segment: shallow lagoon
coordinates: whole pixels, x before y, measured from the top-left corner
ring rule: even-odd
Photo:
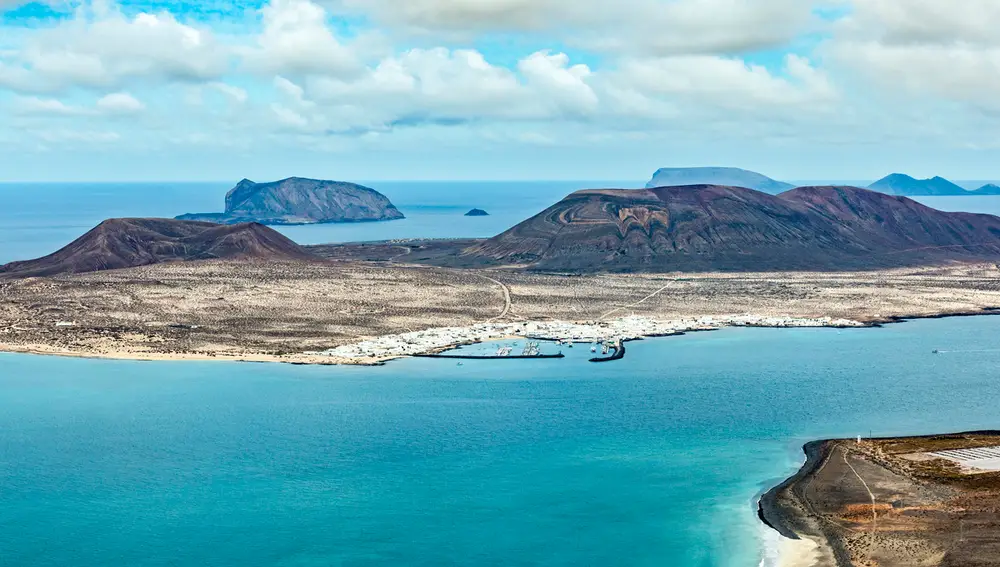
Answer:
[[[769,540],[753,515],[756,494],[798,468],[800,445],[809,439],[834,436],[914,434],[998,427],[1000,394],[1000,317],[916,321],[879,329],[736,329],[631,343],[626,360],[605,365],[588,364],[589,349],[568,349],[564,360],[465,362],[408,359],[377,368],[331,368],[219,363],[138,363],[0,355],[0,565],[271,565],[581,565],[757,566]]]

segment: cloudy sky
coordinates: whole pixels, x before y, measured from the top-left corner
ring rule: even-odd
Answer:
[[[735,165],[785,179],[873,179],[893,171],[967,179],[1000,179],[1000,32],[1000,2],[993,0],[435,0],[175,0],[38,2],[0,0],[0,180],[227,180],[249,177],[262,180],[294,175],[344,179],[644,179],[660,166]]]

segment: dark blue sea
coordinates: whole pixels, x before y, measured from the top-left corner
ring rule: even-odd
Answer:
[[[462,366],[430,360],[404,360],[378,368],[329,368],[223,363],[137,363],[0,355],[0,565],[11,566],[436,566],[447,565],[757,567],[777,538],[756,522],[754,497],[799,467],[803,442],[833,436],[916,434],[1000,427],[1000,318],[982,317],[919,321],[866,330],[730,330],[633,343],[624,361],[601,366],[585,362],[589,352],[574,352],[567,360],[467,363]]]

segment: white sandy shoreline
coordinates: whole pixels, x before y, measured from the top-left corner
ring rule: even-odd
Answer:
[[[721,317],[704,317],[663,321],[646,317],[633,316],[607,321],[582,323],[558,322],[484,323],[468,327],[437,328],[402,334],[385,336],[320,352],[305,353],[310,356],[326,356],[338,359],[387,359],[440,352],[463,345],[475,344],[513,337],[583,343],[671,336],[688,332],[714,330],[726,327],[762,327],[785,328],[833,327],[838,328],[867,326],[861,322],[844,319],[822,318],[767,317],[750,315]]]
[[[777,567],[814,567],[819,564],[821,557],[820,547],[818,543],[809,539],[804,539],[794,540],[786,538],[782,538]]]
[[[632,316],[608,321],[579,323],[554,321],[544,322],[485,323],[464,327],[434,328],[402,334],[387,335],[326,350],[282,355],[250,352],[170,353],[140,350],[76,350],[59,348],[43,344],[0,344],[0,352],[80,358],[143,361],[213,361],[277,363],[304,365],[376,365],[408,356],[438,353],[463,346],[513,338],[521,338],[582,343],[673,336],[691,332],[716,330],[727,327],[806,328],[858,328],[870,325],[849,319],[819,318],[771,317],[750,315],[733,316],[711,316],[664,321],[645,317]]]
[[[761,531],[762,556],[758,567],[817,567],[823,564],[823,548],[820,543],[810,538],[790,539],[785,537],[766,525],[758,524]]]

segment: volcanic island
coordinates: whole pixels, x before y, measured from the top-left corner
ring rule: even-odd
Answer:
[[[390,220],[402,216],[388,201],[350,186],[296,179],[275,184],[242,183],[229,193],[226,212],[173,219],[110,219],[51,256],[0,266],[0,351],[131,359],[205,359],[322,364],[375,364],[406,356],[436,353],[461,345],[513,336],[566,341],[623,341],[731,326],[859,327],[892,322],[905,318],[994,313],[1000,306],[1000,217],[938,211],[909,199],[851,187],[799,187],[776,195],[734,186],[702,185],[579,191],[491,239],[409,240],[303,247],[264,224]]]

